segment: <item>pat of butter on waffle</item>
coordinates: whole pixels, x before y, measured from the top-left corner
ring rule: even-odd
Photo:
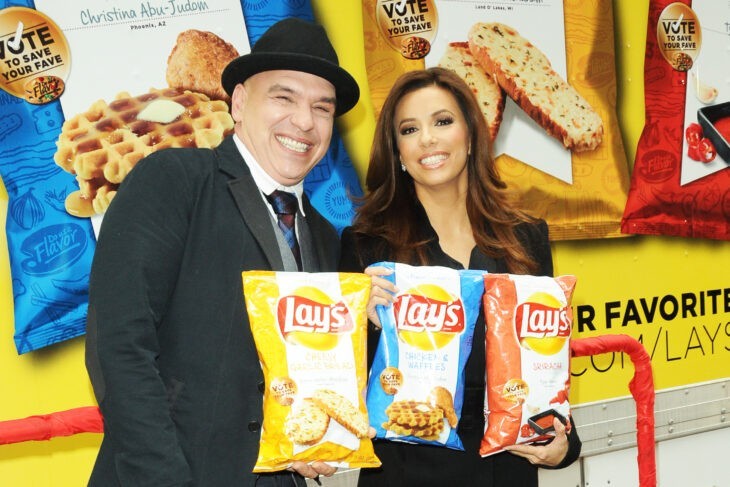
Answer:
[[[95,102],[86,112],[78,114],[64,123],[57,144],[58,149],[54,157],[55,162],[66,171],[75,175],[80,189],[68,195],[65,204],[68,213],[75,216],[86,217],[104,213],[113,199],[119,185],[140,159],[159,149],[175,147],[190,147],[207,148],[216,147],[233,129],[233,121],[228,111],[228,104],[219,100],[211,100],[204,94],[172,88],[152,89],[147,93],[134,97],[123,91],[109,104],[101,100]]]
[[[141,120],[166,124],[170,123],[184,113],[185,107],[176,102],[169,100],[156,100],[152,102],[138,114],[137,119]]]

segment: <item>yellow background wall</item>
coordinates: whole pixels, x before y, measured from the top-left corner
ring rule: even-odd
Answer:
[[[727,275],[730,268],[730,242],[659,237],[637,236],[617,239],[553,243],[556,272],[576,274],[578,278],[574,304],[589,304],[599,308],[606,302],[682,293],[730,287]],[[6,244],[3,234],[0,238],[0,389],[0,421],[95,404],[84,366],[84,340],[79,338],[22,356],[16,354],[13,343],[12,295]],[[30,487],[85,485],[102,435],[86,433],[64,438],[0,446],[0,485]],[[373,112],[367,96],[368,89],[363,57],[363,39],[355,34],[363,24],[359,1],[311,0],[317,16],[327,29],[341,57],[341,62],[357,79],[364,95],[358,106],[341,120],[340,130],[352,159],[362,176],[364,171],[374,127]],[[636,0],[631,2],[615,2],[616,36],[619,96],[618,112],[628,157],[632,162],[643,124],[643,61],[648,0]],[[655,384],[658,389],[714,379],[727,375],[730,345],[725,335],[719,337],[712,347],[707,340],[686,352],[677,342],[689,340],[675,324],[674,348],[665,355],[686,355],[680,360],[655,359]],[[609,398],[628,394],[626,385],[634,372],[630,365],[613,367],[606,373],[590,373],[573,381],[571,401],[578,403]],[[636,337],[655,335],[658,324],[615,328],[610,332],[626,333]],[[730,321],[727,313],[678,324],[682,327],[725,324]],[[0,221],[5,221],[8,195],[0,188]],[[574,370],[587,366],[580,358],[574,362]],[[597,330],[581,336],[603,333],[607,330]]]

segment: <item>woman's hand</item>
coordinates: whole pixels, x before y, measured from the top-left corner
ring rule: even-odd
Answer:
[[[392,282],[382,277],[392,274],[392,270],[384,267],[374,266],[370,266],[364,270],[364,273],[370,276],[372,280],[370,297],[366,308],[368,319],[378,328],[382,327],[376,311],[376,305],[388,306],[394,301],[394,294],[399,291]]]
[[[569,445],[566,426],[557,418],[553,418],[553,424],[555,431],[555,438],[548,444],[539,446],[523,444],[508,446],[503,449],[524,458],[533,464],[553,467],[559,465],[563,460],[567,454]]]

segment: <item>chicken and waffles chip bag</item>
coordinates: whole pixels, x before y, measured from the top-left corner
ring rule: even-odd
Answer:
[[[570,405],[568,400],[570,379],[570,339],[572,323],[571,300],[576,281],[574,276],[555,277],[501,274],[484,275],[484,306],[486,329],[486,347],[485,430],[480,449],[480,456],[486,456],[499,452],[506,446],[545,440],[553,436],[553,418],[557,417],[565,424],[570,413]]]
[[[382,331],[371,369],[367,394],[367,403],[371,424],[376,430],[376,437],[390,440],[444,446],[459,450],[464,449],[456,431],[461,414],[464,388],[464,368],[471,349],[474,327],[480,308],[484,271],[458,270],[435,266],[411,266],[398,263],[384,262],[373,265],[393,269],[393,273],[384,277],[391,280],[400,290],[391,306],[377,306],[377,313],[382,325]]]
[[[296,460],[307,462],[324,461],[333,466],[358,468],[379,466],[369,435],[369,424],[364,398],[367,376],[366,336],[367,328],[366,307],[370,292],[371,278],[363,274],[248,271],[242,273],[244,296],[252,332],[265,379],[263,424],[258,458],[253,472],[266,472],[286,469]]]

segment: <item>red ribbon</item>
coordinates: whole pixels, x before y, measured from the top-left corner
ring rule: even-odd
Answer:
[[[28,441],[48,440],[57,436],[67,436],[86,432],[103,433],[103,422],[98,406],[77,408],[48,414],[31,416],[23,419],[8,420],[0,422],[0,445]]]
[[[629,356],[634,366],[634,375],[629,384],[629,389],[636,404],[637,445],[638,449],[637,459],[639,470],[639,487],[656,487],[656,470],[654,428],[654,407],[655,395],[652,370],[650,357],[642,344],[630,336],[618,334],[576,339],[571,339],[571,350],[573,356],[581,356],[594,355],[610,352],[623,352]]]

